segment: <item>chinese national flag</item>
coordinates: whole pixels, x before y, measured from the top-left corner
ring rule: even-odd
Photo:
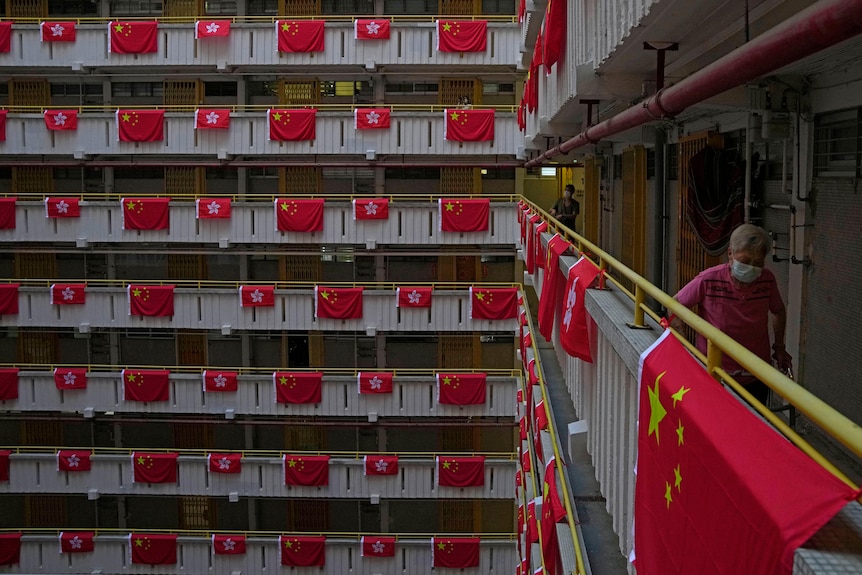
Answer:
[[[321,20],[276,20],[277,52],[299,53],[324,51],[324,37],[325,21]]]
[[[535,424],[537,430],[547,430],[549,422],[546,410],[545,408],[544,399],[542,399],[536,404],[535,409]]]
[[[164,140],[164,110],[129,110],[117,109],[116,116],[118,141],[125,142],[155,142]]]
[[[131,533],[130,537],[131,553],[131,564],[170,565],[176,564],[177,538],[177,534],[145,534]]]
[[[65,472],[82,472],[91,470],[91,451],[62,450],[57,451],[58,471]]]
[[[14,565],[19,563],[20,559],[21,533],[2,533],[0,536],[0,565]]]
[[[316,109],[269,109],[267,113],[268,117],[268,129],[267,138],[272,141],[308,141],[315,140],[316,134]]]
[[[549,342],[553,333],[555,315],[560,307],[560,293],[565,282],[559,267],[559,257],[570,248],[571,244],[558,234],[555,234],[549,242],[548,246],[545,270],[539,303],[538,315],[539,333]]]
[[[48,197],[45,199],[46,211],[46,217],[51,218],[75,218],[80,217],[80,204],[78,198],[64,197]]]
[[[432,287],[398,287],[396,290],[396,307],[403,308],[426,308],[431,307]]]
[[[85,289],[87,284],[52,284],[50,288],[51,292],[50,299],[50,303],[54,305],[80,305],[85,303],[86,295]]]
[[[17,399],[19,397],[18,384],[18,368],[2,368],[0,371],[0,401],[4,401]]]
[[[276,216],[276,230],[286,232],[318,232],[323,230],[323,217],[324,199],[297,199],[281,198],[274,201]]]
[[[486,400],[486,374],[482,373],[469,374],[461,373],[438,373],[436,377],[437,381],[438,403],[456,405],[473,405],[484,404]]]
[[[240,297],[240,307],[272,307],[275,305],[274,294],[274,286],[246,286],[244,285],[239,287]]]
[[[367,40],[390,39],[390,21],[386,19],[357,19],[355,22],[355,39],[362,40]]]
[[[349,288],[331,288],[315,285],[315,318],[342,319],[359,319],[363,317],[363,287]]]
[[[366,455],[364,458],[364,475],[396,475],[398,472],[398,459],[397,455],[388,456],[382,455]]]
[[[195,22],[195,38],[198,39],[224,37],[228,37],[230,34],[231,20],[199,20]]]
[[[529,449],[525,449],[521,455],[521,466],[524,472],[528,473],[532,471],[532,463],[531,454]],[[520,452],[520,446],[519,449]]]
[[[477,567],[479,566],[480,538],[446,538],[432,537],[433,556],[432,561],[432,567],[460,569]]]
[[[535,265],[538,270],[538,268],[545,269],[546,260],[546,255],[542,245],[541,238],[542,234],[548,230],[548,223],[545,221],[541,221],[536,227],[534,231],[535,238],[533,244],[535,250],[534,259]]]
[[[586,310],[584,301],[586,289],[590,286],[599,273],[599,269],[585,257],[581,257],[576,264],[569,269],[568,276],[563,296],[564,297],[560,330],[560,340],[562,348],[570,355],[592,364],[591,344],[588,326],[588,314]]]
[[[485,459],[482,455],[473,457],[437,457],[437,469],[438,485],[446,487],[460,487],[458,488],[484,486],[484,463]]]
[[[546,14],[544,22],[544,28],[542,37],[543,45],[542,51],[543,55],[543,63],[548,74],[550,74],[551,67],[560,60],[560,57],[564,50],[567,33],[567,11],[566,0],[549,0],[546,9]]]
[[[472,232],[487,231],[489,226],[490,199],[468,199],[438,198],[439,214],[439,227],[442,232]]]
[[[372,199],[353,199],[353,204],[354,220],[389,220],[389,201],[385,198],[374,198]]]
[[[355,122],[355,129],[360,130],[385,129],[390,128],[391,120],[391,113],[389,108],[358,108],[354,110]]]
[[[0,53],[7,53],[11,52],[11,31],[12,21],[0,21]]]
[[[241,555],[246,554],[246,537],[243,535],[212,534],[212,541],[213,555]]]
[[[322,403],[322,372],[284,372],[276,371],[273,375],[277,403],[298,404],[310,404]]]
[[[557,493],[556,484],[555,458],[552,457],[546,466],[543,481],[542,515],[540,528],[541,532],[541,550],[543,561],[547,575],[556,575],[559,570],[560,559],[559,546],[556,531],[556,523],[565,519],[566,513]]]
[[[135,452],[132,454],[133,474],[133,481],[136,483],[176,483],[178,475],[177,470],[178,465],[177,463],[178,453],[145,453]]]
[[[730,393],[714,380],[667,329],[640,357],[638,443],[634,515],[634,563],[640,575],[696,573],[706,575],[741,573],[748,575],[791,575],[794,551],[858,494],[807,456],[751,412]]]
[[[196,201],[196,219],[230,219],[231,215],[231,198],[198,198]]]
[[[487,141],[494,141],[495,110],[468,109],[445,109],[444,140],[462,142]]]
[[[55,368],[53,374],[56,388],[61,390],[74,389],[86,389],[87,385],[87,368]]]
[[[169,228],[169,198],[121,198],[123,229],[128,230],[160,230]]]
[[[234,392],[238,390],[237,373],[229,371],[207,370],[203,372],[204,392]]]
[[[471,319],[502,320],[516,318],[518,314],[518,306],[517,302],[518,288],[498,288],[486,289],[470,287],[470,315]]]
[[[18,301],[18,295],[20,284],[16,283],[11,284],[0,284],[0,316],[5,315],[13,315],[17,314],[19,310]]]
[[[209,453],[207,457],[209,471],[213,473],[232,474],[240,474],[242,465],[242,453]]]
[[[6,125],[8,110],[0,110],[0,141],[6,141]],[[0,225],[0,228],[2,228],[2,225]]]
[[[137,401],[146,402],[169,401],[169,370],[131,370],[125,369],[121,372],[123,383],[124,395],[123,399],[127,401]]]
[[[361,557],[395,557],[395,537],[367,536],[361,536]]]
[[[535,507],[536,503],[534,498],[529,501],[527,509],[526,528],[526,539],[528,543],[537,543],[539,540],[537,516],[536,517]]]
[[[230,126],[230,109],[195,109],[195,129],[228,129]]]
[[[158,21],[110,21],[109,26],[109,35],[108,52],[119,54],[132,54],[153,53],[157,52],[157,37]]]
[[[77,130],[78,124],[77,110],[46,110],[43,114],[44,119],[47,129],[51,131],[73,131]]]
[[[6,198],[0,198],[0,229],[16,229],[16,197],[8,197]],[[4,137],[0,139],[0,141],[5,141],[5,109],[0,116],[2,116],[3,124],[3,131]]]
[[[130,308],[129,315],[144,316],[169,317],[174,315],[174,308],[173,299],[175,286],[171,285],[165,286],[149,286],[130,284],[127,288]]]
[[[279,538],[281,565],[295,567],[301,567],[314,566],[321,567],[325,565],[325,536],[280,536]]]
[[[62,531],[59,535],[61,553],[88,553],[94,551],[94,532],[76,532]]]
[[[76,23],[71,21],[61,22],[51,21],[53,22],[40,22],[41,42],[76,42]]]
[[[359,372],[357,378],[359,394],[390,394],[393,390],[393,377],[392,373],[378,372]]]
[[[5,482],[9,481],[9,477],[10,461],[11,450],[0,450],[0,482]]]
[[[487,20],[436,20],[437,32],[437,49],[442,52],[453,52],[457,53],[472,52],[484,52],[487,47]]]
[[[535,231],[534,224],[540,223],[541,216],[537,214],[527,217],[527,233],[525,253],[525,268],[529,274],[533,274],[536,269],[536,243],[537,239]]]
[[[308,486],[324,486],[328,485],[329,473],[328,475],[329,456],[325,455],[318,456],[302,455],[293,455],[285,454],[283,457],[285,485]]]

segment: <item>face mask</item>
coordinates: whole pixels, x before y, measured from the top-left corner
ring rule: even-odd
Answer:
[[[734,278],[743,283],[751,283],[759,277],[762,271],[762,268],[739,262],[740,261],[733,260],[731,267],[731,273]]]

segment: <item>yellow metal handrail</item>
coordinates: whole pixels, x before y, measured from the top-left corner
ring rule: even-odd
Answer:
[[[229,198],[236,203],[261,207],[266,202],[271,203],[277,199],[316,198],[325,198],[329,203],[341,201],[348,202],[354,199],[386,199],[396,204],[402,202],[424,202],[435,204],[441,199],[488,199],[492,202],[504,202],[513,203],[519,200],[520,196],[512,194],[382,194],[370,193],[330,193],[326,192],[314,194],[290,193],[278,194],[253,192],[232,194],[224,193],[215,193],[207,195],[196,193],[138,192],[129,193],[119,192],[82,192],[78,193],[66,192],[59,193],[37,192],[18,192],[6,191],[0,193],[0,197],[16,197],[19,203],[27,201],[42,202],[48,197],[72,197],[91,202],[118,201],[122,198],[168,198],[176,200],[193,202],[198,199],[209,198]]]
[[[275,286],[275,289],[293,289],[312,290],[317,286],[332,288],[364,287],[369,290],[380,290],[393,291],[399,287],[431,287],[436,290],[467,290],[471,287],[478,287],[482,289],[521,288],[521,284],[500,282],[395,282],[391,281],[381,282],[295,281],[276,280],[270,281],[253,280],[247,281],[197,280],[176,279],[164,280],[106,279],[70,279],[34,278],[16,279],[6,278],[0,280],[0,284],[16,283],[23,287],[49,287],[53,284],[84,284],[89,288],[109,288],[116,287],[125,288],[129,285],[172,285],[180,289],[227,289],[236,290],[241,286]]]
[[[0,533],[20,533],[33,536],[45,535],[58,536],[61,531],[92,531],[95,536],[127,536],[133,532],[137,534],[175,534],[182,537],[199,537],[208,539],[214,534],[231,534],[242,535],[248,538],[269,537],[277,537],[283,535],[321,535],[330,538],[344,538],[360,540],[362,536],[369,536],[378,535],[392,537],[400,541],[408,541],[429,539],[433,537],[458,538],[463,537],[478,537],[483,540],[494,541],[511,541],[517,539],[517,534],[488,532],[422,533],[417,532],[409,533],[356,532],[320,531],[257,531],[222,529],[214,530],[164,529],[94,528],[90,529],[84,528],[75,529],[65,528],[0,528]]]
[[[396,452],[384,451],[342,451],[320,450],[257,450],[185,449],[161,448],[70,447],[65,446],[0,446],[0,450],[10,450],[15,454],[54,454],[59,450],[88,452],[94,455],[130,455],[134,453],[176,453],[181,456],[205,456],[211,453],[240,453],[244,457],[279,458],[284,455],[328,455],[335,458],[348,458],[356,460],[360,460],[367,455],[396,455],[400,458],[409,459],[424,459],[440,457],[453,457],[482,456],[496,460],[512,461],[517,459],[517,454],[512,452],[478,451],[440,451],[418,452],[400,451]]]
[[[112,21],[157,21],[161,24],[184,24],[193,23],[197,20],[208,21],[229,21],[233,24],[274,24],[276,20],[300,21],[307,20],[324,20],[328,23],[352,23],[360,19],[390,20],[393,24],[404,23],[433,23],[437,20],[485,20],[491,23],[510,23],[517,24],[517,16],[500,14],[474,15],[435,15],[431,14],[421,15],[367,15],[321,14],[322,15],[292,16],[264,15],[210,15],[188,16],[123,16],[101,17],[77,17],[59,16],[47,18],[31,18],[17,17],[9,19],[16,25],[38,25],[44,21],[60,21],[86,25],[107,24]]]
[[[18,114],[42,114],[46,111],[55,110],[74,110],[83,114],[114,114],[118,109],[129,110],[162,110],[166,112],[188,115],[194,114],[193,109],[227,109],[234,113],[264,113],[269,109],[316,109],[323,112],[348,112],[352,114],[357,108],[381,108],[388,109],[395,113],[441,113],[446,109],[453,109],[456,105],[424,104],[379,104],[358,105],[351,103],[320,103],[299,105],[261,104],[186,105],[58,105],[54,106],[4,105],[0,109],[12,109],[10,118]],[[491,109],[503,113],[516,113],[517,105],[471,105],[471,109]]]

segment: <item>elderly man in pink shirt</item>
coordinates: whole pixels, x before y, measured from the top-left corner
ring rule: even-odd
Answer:
[[[785,348],[786,311],[772,271],[763,268],[770,238],[762,228],[749,224],[742,224],[732,232],[728,249],[728,262],[704,270],[673,297],[688,308],[697,306],[699,315],[762,359],[768,363],[773,357],[779,370],[785,371],[790,368],[792,359]],[[725,354],[722,365],[723,369],[736,378],[760,403],[767,403],[769,388],[744,370],[738,363]],[[768,326],[770,313],[773,317],[773,354],[770,354],[770,340]],[[698,334],[697,348],[706,354],[706,340]]]

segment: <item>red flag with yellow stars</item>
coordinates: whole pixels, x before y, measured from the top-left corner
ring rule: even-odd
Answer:
[[[495,130],[495,113],[493,109],[488,110],[480,109],[445,109],[444,140],[462,142],[489,141],[494,140]]]
[[[139,401],[146,402],[169,401],[169,370],[138,370],[124,369],[121,373],[123,384],[123,400],[128,401]]]
[[[545,270],[539,302],[538,315],[538,322],[539,332],[548,343],[552,338],[555,316],[560,307],[560,294],[563,290],[565,281],[559,266],[560,256],[573,246],[559,234],[555,234],[548,243]]]
[[[518,308],[517,300],[518,294],[518,288],[478,288],[470,286],[470,319],[499,320],[512,319],[518,316]]]
[[[109,26],[109,38],[108,49],[109,53],[124,54],[154,53],[158,51],[158,21],[110,21]]]
[[[490,199],[468,199],[438,198],[439,229],[444,232],[472,232],[487,231],[489,226]]]
[[[638,441],[634,521],[634,563],[639,575],[660,575],[744,573],[748,575],[791,575],[794,551],[859,493],[825,470],[749,410],[730,393],[714,380],[667,329],[640,357]]]
[[[487,377],[485,373],[436,373],[438,397],[438,403],[456,405],[473,405],[484,404],[486,400],[486,381]]]
[[[285,454],[283,457],[285,485],[308,486],[324,486],[328,485],[328,475],[329,455],[293,455]]]
[[[131,564],[164,565],[172,565],[177,563],[176,557],[177,547],[177,534],[142,534],[134,532],[130,534]]]
[[[178,465],[177,463],[178,453],[151,453],[135,452],[132,454],[133,476],[134,483],[176,483],[178,475],[177,470]]]
[[[433,550],[432,567],[460,569],[475,567],[479,567],[480,543],[480,538],[448,538],[432,537],[432,546]]]
[[[126,287],[129,301],[129,315],[142,316],[169,317],[174,315],[174,304],[173,302],[175,286],[171,285],[165,286],[153,286],[130,284]]]
[[[436,20],[437,34],[437,49],[441,52],[453,52],[457,53],[472,52],[484,52],[487,48],[487,21],[483,20]]]
[[[543,561],[547,575],[556,575],[560,563],[559,548],[556,531],[556,524],[566,518],[566,511],[559,497],[556,486],[557,481],[555,465],[555,458],[551,457],[545,468],[543,479],[543,492],[541,526],[540,524],[542,544],[541,548]]]
[[[267,114],[268,119],[267,126],[267,139],[273,141],[311,141],[316,139],[316,109],[268,109]]]
[[[274,201],[274,206],[276,217],[276,231],[289,232],[318,232],[323,230],[323,223],[324,199],[301,199],[279,198]]]
[[[543,42],[542,50],[543,58],[543,63],[547,74],[550,74],[551,67],[560,60],[561,55],[565,49],[567,34],[567,11],[566,0],[549,0],[546,7],[543,36],[540,40]]]
[[[164,140],[164,110],[131,110],[117,109],[116,118],[118,133],[118,141],[123,142],[155,142]]]
[[[160,230],[169,228],[169,198],[121,198],[123,230]]]
[[[335,288],[320,286],[315,286],[315,318],[344,319],[359,319],[363,317],[363,287],[351,288]]]
[[[273,378],[277,403],[297,404],[322,403],[322,372],[289,372],[277,371],[273,373]]]
[[[482,455],[472,457],[437,457],[437,475],[438,485],[442,487],[475,487],[484,485],[484,465],[485,459]]]
[[[325,43],[325,20],[276,20],[277,52],[299,53],[324,51]]]
[[[325,548],[326,536],[279,536],[280,560],[281,565],[295,567],[303,567],[314,566],[321,567],[325,565]]]

